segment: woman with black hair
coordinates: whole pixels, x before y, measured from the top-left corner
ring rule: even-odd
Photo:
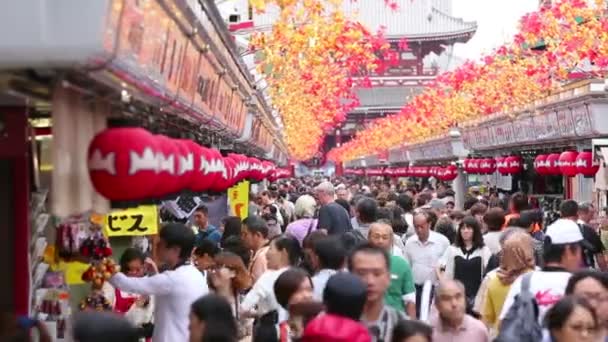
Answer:
[[[274,294],[280,306],[288,312],[293,305],[304,303],[311,302],[313,297],[312,285],[312,281],[308,274],[305,270],[298,268],[290,268],[280,275],[274,284]],[[296,331],[303,331],[303,329],[290,329],[290,325],[296,323],[289,317],[279,323],[279,341],[285,341],[301,337],[295,334]]]
[[[484,242],[479,221],[474,216],[468,216],[463,219],[458,229],[454,245],[448,247],[442,258],[442,264],[445,265],[445,277],[461,281],[464,285],[468,304],[472,305],[484,275],[487,264],[492,254],[488,247],[484,245]]]
[[[393,333],[392,342],[422,342],[420,341],[431,342],[432,340],[432,327],[420,321],[410,320],[402,320],[394,327]]]
[[[597,316],[598,324],[598,341],[608,341],[608,274],[595,270],[584,270],[573,274],[569,280],[566,289],[566,295],[572,295],[586,299],[594,308]]]
[[[276,328],[278,323],[286,320],[288,315],[286,310],[282,308],[277,301],[274,291],[274,284],[278,277],[286,271],[289,267],[294,267],[299,264],[301,257],[301,248],[299,242],[295,238],[279,235],[270,241],[269,249],[266,255],[268,269],[258,278],[253,287],[248,293],[241,304],[241,311],[242,317],[256,317],[256,322],[254,323],[253,342],[259,341],[268,342],[276,341],[278,337]]]
[[[597,341],[598,320],[594,309],[587,300],[577,297],[567,296],[558,301],[547,313],[544,319],[544,323],[550,334],[549,338],[544,338],[543,341],[560,342],[593,342]]]
[[[236,216],[228,216],[223,218],[221,224],[220,229],[222,232],[222,236],[220,242],[220,247],[224,248],[225,241],[230,237],[235,236],[240,238],[241,234],[241,229],[242,223],[240,218]]]
[[[142,337],[150,337],[152,333],[152,328],[154,308],[154,297],[147,295],[141,295],[134,293],[130,293],[114,287],[105,281],[102,290],[103,295],[111,304],[112,310],[117,313],[124,316],[134,326],[142,328]],[[136,248],[131,247],[126,249],[121,256],[119,263],[121,271],[125,274],[131,277],[142,277],[146,276],[145,263],[146,258],[143,252]],[[154,266],[150,273],[155,274],[157,271],[153,263],[147,263]]]
[[[191,306],[189,330],[190,333],[189,342],[237,342],[237,325],[232,313],[231,307],[227,300],[220,295],[212,294],[208,294],[195,301]]]

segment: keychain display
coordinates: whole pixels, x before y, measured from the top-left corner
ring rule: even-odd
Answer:
[[[112,311],[112,307],[111,304],[100,291],[94,291],[85,298],[81,300],[79,307],[80,311],[87,311],[91,310],[98,311]]]

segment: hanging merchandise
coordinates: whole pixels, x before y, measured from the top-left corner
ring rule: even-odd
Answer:
[[[576,159],[579,153],[575,151],[565,151],[560,155],[559,162],[559,168],[561,173],[565,176],[570,177],[575,177],[578,172],[576,165]]]
[[[536,157],[534,161],[534,167],[538,175],[546,175],[548,174],[547,165],[547,159],[548,155],[542,154]]]
[[[559,162],[560,154],[554,153],[548,155],[545,164],[546,162],[546,169],[547,175],[560,175]]]
[[[600,167],[599,163],[593,159],[593,155],[591,151],[584,151],[579,153],[576,159],[576,168],[577,172],[585,177],[594,177]]]

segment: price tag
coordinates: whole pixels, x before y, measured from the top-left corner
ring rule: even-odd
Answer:
[[[108,237],[127,236],[154,235],[158,233],[158,211],[156,205],[146,205],[119,211],[114,211],[106,216],[104,222],[104,228],[105,232]]]

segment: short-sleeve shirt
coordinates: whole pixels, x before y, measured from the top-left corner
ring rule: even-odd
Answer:
[[[318,229],[323,229],[327,230],[328,235],[336,235],[344,233],[348,231],[352,230],[352,227],[349,214],[342,206],[334,202],[332,202],[322,206],[319,211],[318,224]]]
[[[385,296],[385,300],[386,304],[400,311],[404,311],[404,300],[408,294],[410,295],[412,300],[415,300],[415,288],[411,268],[408,262],[399,256],[391,255],[390,258],[390,270],[391,282]]]

